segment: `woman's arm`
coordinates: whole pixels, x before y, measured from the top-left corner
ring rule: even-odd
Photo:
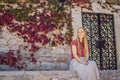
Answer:
[[[87,42],[86,46],[87,46],[85,49],[86,54],[85,59],[86,63],[89,59],[89,47]]]
[[[75,45],[72,45],[72,52],[75,59],[80,63],[82,63],[79,58],[77,54],[77,49]]]
[[[85,61],[88,61],[89,59],[89,51],[88,51],[86,56]]]

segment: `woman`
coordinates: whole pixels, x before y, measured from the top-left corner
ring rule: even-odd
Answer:
[[[100,80],[99,76],[99,72],[96,64],[95,61],[89,61],[89,51],[87,37],[87,33],[85,29],[81,27],[80,27],[77,32],[77,39],[72,41],[71,44],[71,51],[72,55],[71,53],[72,58],[70,66],[70,70],[73,70],[77,72],[78,74],[79,80]]]

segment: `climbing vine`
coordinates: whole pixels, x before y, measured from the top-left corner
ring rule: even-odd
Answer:
[[[0,0],[0,30],[5,27],[10,33],[14,33],[20,38],[24,40],[24,42],[28,44],[28,46],[24,46],[24,50],[29,49],[29,53],[30,53],[28,57],[23,57],[22,53],[20,49],[16,50],[9,50],[8,52],[4,52],[0,54],[0,65],[7,65],[16,69],[20,69],[19,70],[27,68],[29,65],[27,62],[31,63],[36,64],[37,60],[37,59],[34,55],[34,53],[40,49],[42,47],[46,45],[49,45],[51,42],[56,45],[60,45],[59,44],[63,45],[67,44],[69,45],[72,39],[73,33],[71,14],[71,8],[73,8],[72,4],[75,3],[76,6],[77,4],[77,2],[73,2],[72,0]],[[54,38],[54,42],[52,42],[52,38]],[[65,28],[65,32],[64,30]]]
[[[59,45],[60,44],[65,45],[63,44],[68,44],[71,42],[73,34],[73,31],[71,21],[71,1],[67,0],[69,1],[50,0],[1,0],[0,3],[0,28],[6,27],[11,33],[15,33],[31,46],[31,49],[28,51],[32,51],[34,52],[40,49],[40,47],[44,46],[45,45],[50,44],[52,35],[55,35],[55,43]],[[67,28],[67,30],[63,35],[62,31],[65,28]],[[58,33],[55,32],[58,31]]]

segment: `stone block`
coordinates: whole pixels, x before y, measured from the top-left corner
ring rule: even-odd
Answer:
[[[42,62],[41,65],[41,70],[53,70],[57,68],[56,65],[59,63],[54,64],[56,63],[48,62]],[[58,68],[59,68],[59,67],[58,66]]]
[[[7,41],[4,39],[0,39],[0,46],[2,46],[7,45]]]
[[[0,52],[6,52],[10,50],[11,49],[7,46],[3,46],[1,47],[0,48]]]
[[[77,76],[76,72],[72,71],[61,71],[57,70],[59,71],[17,71],[5,72],[7,71],[3,72],[0,72],[0,80],[78,80],[78,76]]]

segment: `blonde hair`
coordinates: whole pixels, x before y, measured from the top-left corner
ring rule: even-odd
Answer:
[[[85,34],[83,38],[84,48],[84,53],[85,57],[88,57],[88,53],[89,53],[88,49],[88,45],[87,32],[85,28],[81,27],[79,27],[77,31],[77,39],[78,47],[78,51],[82,51],[81,50],[80,46],[81,48],[80,42],[80,38],[79,40],[78,33],[79,29],[83,29],[84,30],[84,34]]]

